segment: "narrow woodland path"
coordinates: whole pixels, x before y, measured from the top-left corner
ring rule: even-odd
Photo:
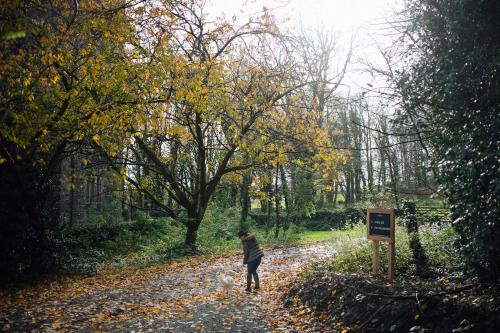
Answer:
[[[284,309],[280,297],[301,266],[329,256],[335,255],[336,251],[333,245],[323,243],[290,248],[268,249],[259,270],[262,283],[261,292],[248,294],[244,292],[245,272],[241,256],[193,257],[142,269],[108,271],[93,277],[71,278],[62,282],[43,283],[37,286],[21,290],[14,294],[0,294],[0,330],[11,331],[130,332],[286,332],[318,331],[306,319],[299,320]],[[232,297],[224,297],[216,277],[220,271],[230,271],[236,282]]]

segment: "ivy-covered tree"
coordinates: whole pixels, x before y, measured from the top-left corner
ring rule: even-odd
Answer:
[[[406,50],[405,63],[397,73],[398,87],[404,102],[407,120],[412,122],[420,132],[431,131],[431,138],[438,157],[438,168],[442,185],[449,200],[453,225],[459,235],[459,245],[469,264],[482,280],[497,281],[500,277],[500,98],[500,2],[493,0],[414,0],[408,2],[405,14],[407,24],[403,27]]]

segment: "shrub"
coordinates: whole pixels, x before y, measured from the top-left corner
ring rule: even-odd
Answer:
[[[198,243],[205,251],[209,250],[234,248],[236,241],[240,241],[236,238],[240,227],[240,213],[236,208],[225,209],[214,206],[210,206],[206,212],[203,220],[198,231]]]
[[[353,208],[346,208],[346,209],[339,211],[319,210],[315,215],[311,217],[310,221],[305,220],[305,227],[310,230],[318,230],[343,229],[347,228],[364,221],[365,217],[365,211],[361,209]]]
[[[363,221],[364,221],[366,212],[364,209],[356,208],[345,208],[347,209],[337,211],[325,210],[320,210],[316,212],[308,218],[293,214],[288,217],[288,221],[286,221],[287,217],[285,216],[279,217],[284,221],[288,222],[289,225],[297,224],[299,221],[305,228],[309,230],[324,231],[334,229],[345,229]],[[266,227],[267,215],[257,211],[250,212],[250,214],[256,225],[262,228]],[[271,226],[275,225],[276,218],[274,214],[269,217]]]
[[[451,227],[438,228],[432,227],[422,227],[420,230],[420,237],[423,247],[429,258],[429,266],[431,271],[438,273],[441,271],[458,271],[463,269],[463,259],[454,246],[454,244],[458,236]],[[339,242],[340,254],[334,258],[331,264],[336,271],[353,272],[371,272],[372,244],[364,237],[359,239],[353,239],[347,242]],[[412,252],[409,245],[408,234],[402,227],[396,227],[396,270],[397,274],[414,276],[416,269],[413,260]],[[387,272],[387,254],[388,248],[386,242],[380,242],[381,268]]]
[[[293,244],[297,242],[300,238],[300,234],[304,231],[304,228],[298,225],[291,225],[286,232],[282,231],[279,234],[277,239],[274,234],[274,230],[270,230],[267,234],[264,229],[254,228],[250,231],[255,233],[260,244],[264,246],[272,247],[276,247]]]
[[[147,264],[152,262],[165,260],[176,255],[175,249],[182,243],[184,234],[184,227],[168,218],[153,219],[144,214],[136,216],[137,220],[119,224],[107,224],[90,226],[54,236],[52,240],[55,248],[56,267],[65,271],[88,274],[94,274],[103,266],[118,266],[140,264]]]

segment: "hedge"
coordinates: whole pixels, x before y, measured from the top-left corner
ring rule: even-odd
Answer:
[[[366,209],[350,208],[345,208],[347,209],[337,211],[323,210],[319,210],[312,216],[308,218],[295,214],[288,216],[288,222],[286,216],[280,216],[282,223],[286,222],[291,223],[299,224],[309,230],[314,230],[321,231],[333,229],[344,229],[360,222],[364,222],[365,220]],[[266,227],[267,215],[259,211],[252,211],[249,215],[251,216],[255,224],[259,227]],[[270,226],[274,226],[276,219],[276,215],[271,215],[269,218]]]

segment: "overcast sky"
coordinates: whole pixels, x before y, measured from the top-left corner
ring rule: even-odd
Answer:
[[[225,13],[228,18],[234,15],[241,15],[241,10],[245,13],[252,13],[265,7],[272,8],[280,7],[276,12],[282,15],[290,18],[291,25],[297,25],[301,20],[304,25],[313,27],[322,25],[339,31],[348,32],[363,26],[376,20],[388,14],[390,9],[400,2],[396,0],[208,0],[207,4],[211,11],[218,14]]]
[[[322,28],[336,32],[343,44],[347,44],[352,35],[356,35],[354,59],[367,57],[373,60],[377,57],[378,52],[373,44],[373,38],[377,38],[380,43],[384,44],[384,37],[380,35],[380,24],[401,4],[401,0],[207,0],[207,9],[210,16],[219,16],[223,14],[229,18],[236,16],[243,21],[247,18],[262,10],[263,7],[274,8],[273,12],[279,20],[288,19],[282,28],[294,30],[301,26],[313,29]],[[351,92],[359,90],[359,85],[364,86],[370,82],[370,77],[360,74],[358,65],[353,64],[350,69],[350,73],[345,83],[351,86]]]

